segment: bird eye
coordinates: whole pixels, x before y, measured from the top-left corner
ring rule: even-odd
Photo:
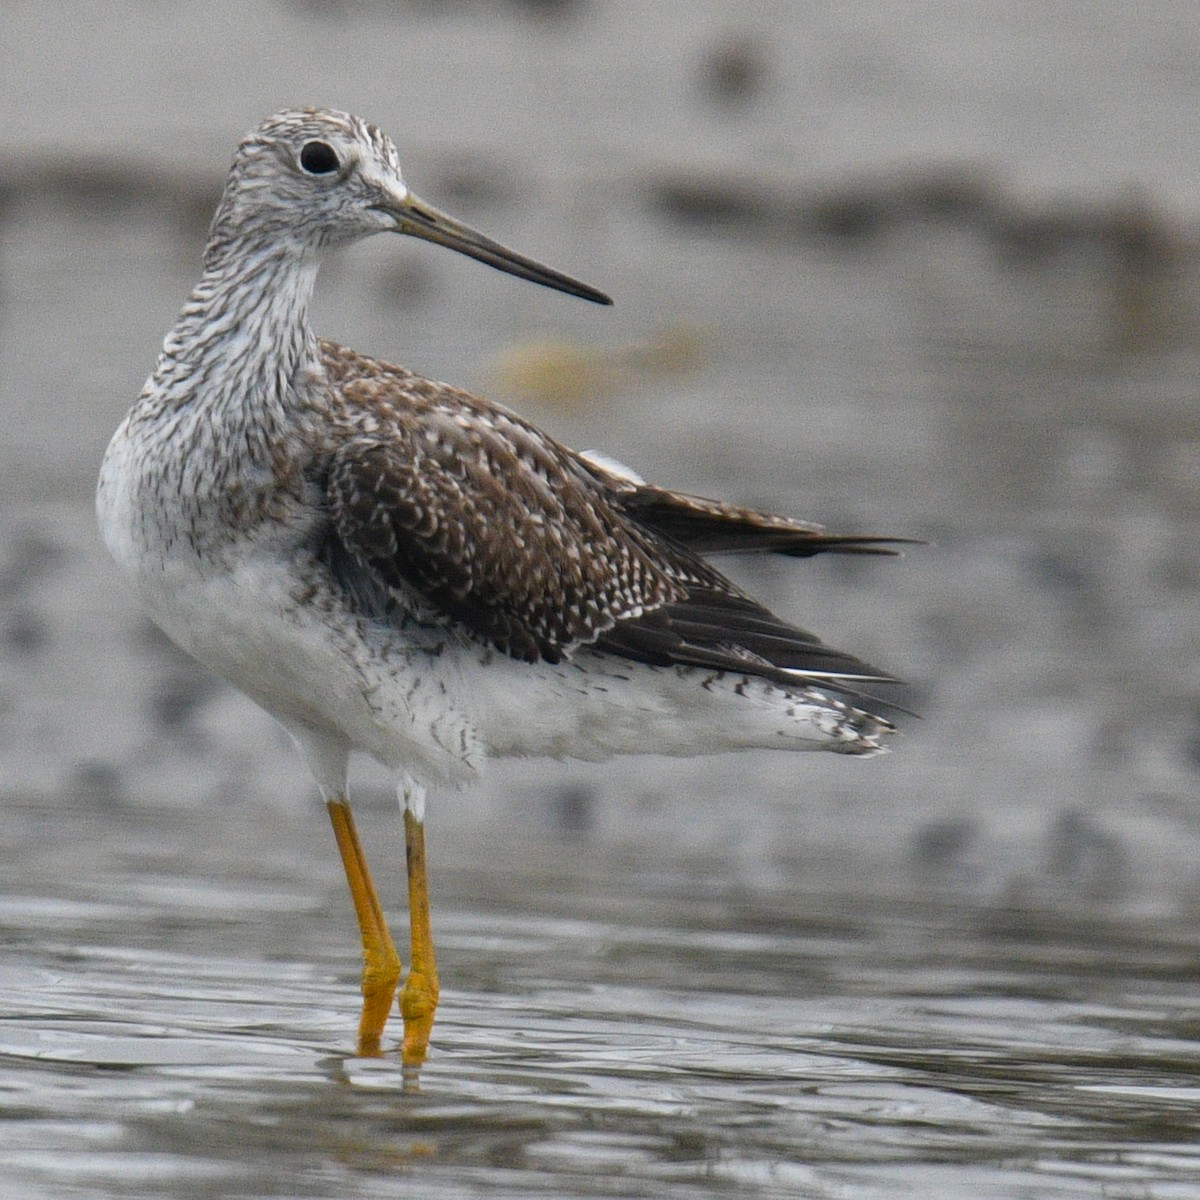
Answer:
[[[301,149],[299,159],[300,165],[307,173],[318,175],[331,173],[339,169],[340,163],[337,153],[329,144],[321,141],[308,141]]]

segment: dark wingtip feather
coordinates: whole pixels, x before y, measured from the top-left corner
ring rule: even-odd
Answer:
[[[927,544],[919,539],[894,536],[854,535],[827,535],[821,534],[809,541],[783,542],[779,545],[761,547],[769,552],[791,557],[807,557],[826,552],[849,554],[899,557],[903,552],[895,547]]]
[[[639,484],[620,496],[620,504],[637,523],[699,554],[740,553],[775,553],[791,557],[807,557],[822,553],[862,554],[896,556],[899,546],[921,544],[917,539],[884,535],[825,533],[820,527],[769,513]]]

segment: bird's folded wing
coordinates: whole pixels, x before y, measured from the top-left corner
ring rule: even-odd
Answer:
[[[776,617],[698,556],[697,550],[726,548],[712,529],[741,530],[742,547],[805,554],[844,547],[807,526],[646,487],[609,487],[589,463],[505,411],[458,415],[440,410],[345,439],[334,454],[328,476],[328,497],[336,534],[350,561],[393,595],[414,595],[514,658],[556,662],[583,645],[653,665],[690,665],[761,676],[784,682],[884,679],[888,677]]]
[[[541,441],[525,443],[511,431],[482,422],[466,429],[449,420],[406,430],[389,429],[386,439],[366,435],[347,440],[336,453],[329,476],[329,499],[337,534],[354,558],[390,589],[413,592],[476,635],[518,659],[556,661],[579,645],[593,642],[605,629],[686,595],[686,583],[660,566],[598,489],[580,486],[558,446]]]

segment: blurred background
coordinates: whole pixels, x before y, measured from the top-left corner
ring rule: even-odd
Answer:
[[[357,348],[507,401],[577,448],[603,448],[653,480],[850,529],[928,539],[900,560],[731,563],[730,569],[793,620],[912,681],[914,709],[890,755],[867,763],[762,754],[710,761],[501,767],[480,792],[437,798],[433,827],[519,826],[522,835],[718,853],[760,883],[800,858],[859,877],[866,854],[895,882],[1002,894],[1044,888],[1179,900],[1197,890],[1200,624],[1200,411],[1196,397],[1200,318],[1200,26],[1181,5],[1043,5],[639,4],[557,0],[213,4],[185,12],[157,4],[11,3],[4,14],[0,203],[0,790],[20,807],[68,808],[85,824],[125,807],[307,805],[313,789],[270,720],[176,654],[139,615],[100,548],[90,508],[97,463],[196,275],[206,227],[236,141],[268,112],[299,103],[352,109],[394,135],[411,185],[438,206],[615,295],[608,313],[526,286],[424,245],[380,238],[328,263],[317,290],[317,328]],[[385,782],[364,767],[359,791],[375,796]]]

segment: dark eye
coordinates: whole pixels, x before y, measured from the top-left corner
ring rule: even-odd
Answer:
[[[309,141],[302,147],[299,158],[300,165],[307,172],[314,175],[327,174],[339,169],[340,163],[336,151],[327,143],[320,141]]]

